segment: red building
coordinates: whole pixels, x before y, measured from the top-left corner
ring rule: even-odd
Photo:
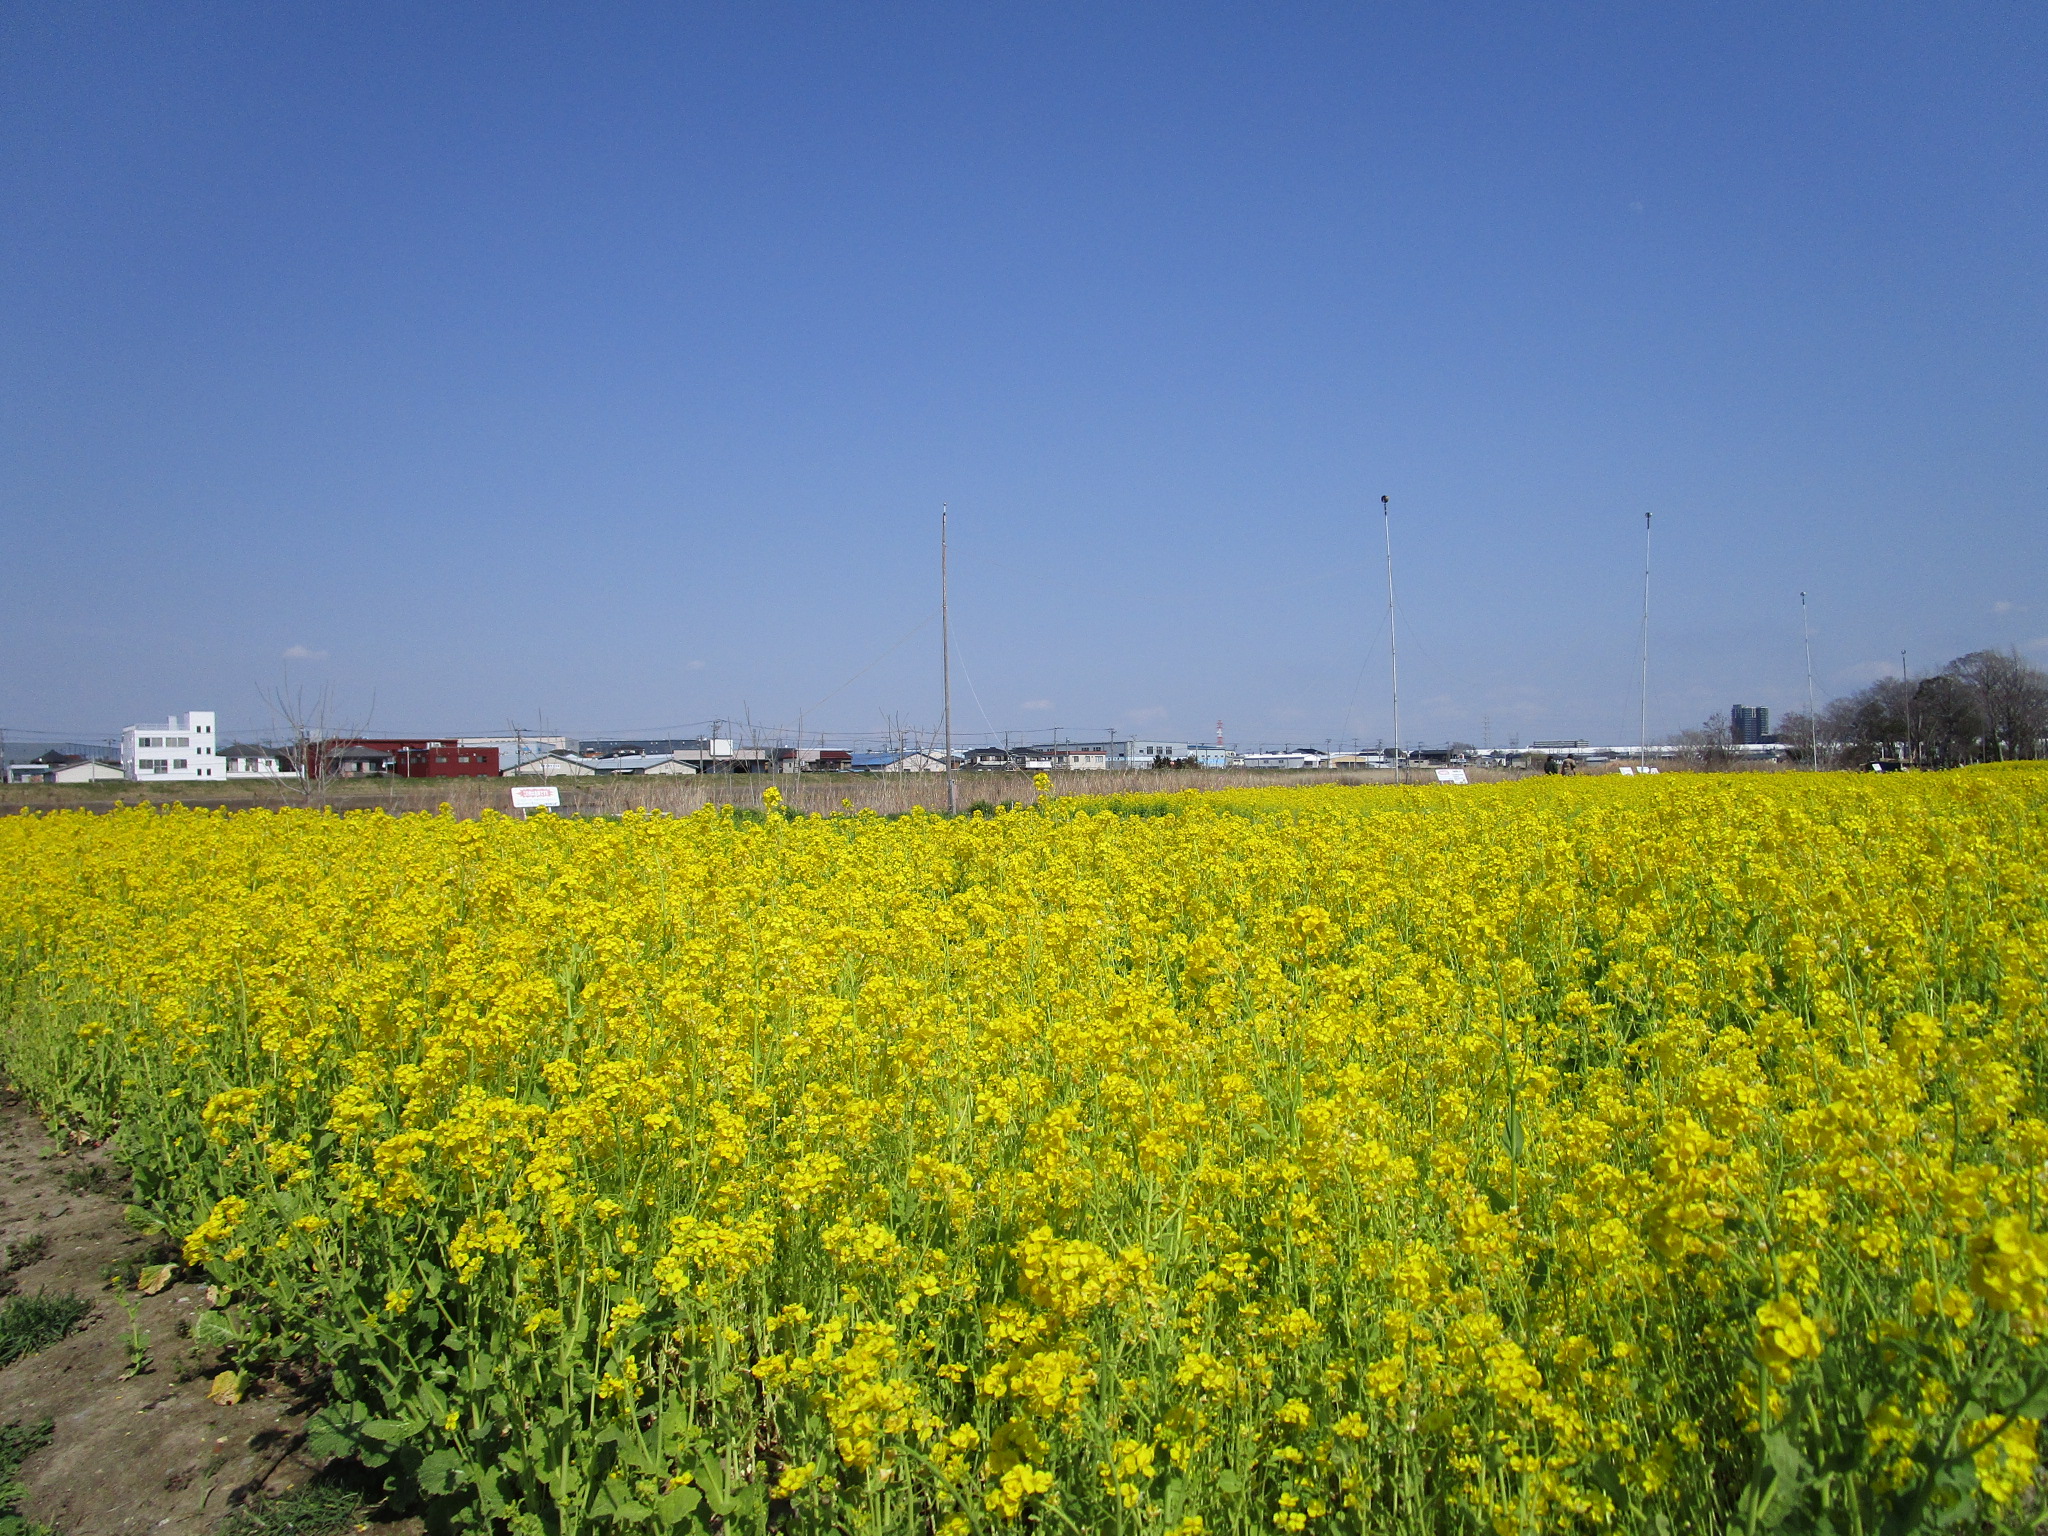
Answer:
[[[499,750],[495,747],[462,747],[453,742],[425,742],[417,744],[409,743],[397,746],[393,754],[392,773],[397,776],[420,778],[447,777],[496,777],[499,772]]]

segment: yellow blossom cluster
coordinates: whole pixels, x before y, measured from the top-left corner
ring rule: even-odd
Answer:
[[[456,1525],[554,1533],[735,1529],[986,1532],[1024,1526],[1110,1532],[1912,1529],[2019,1519],[2035,1497],[2037,1427],[2048,1405],[2048,772],[2021,765],[1899,778],[1759,774],[1082,798],[962,817],[706,812],[605,820],[137,809],[0,819],[0,1056],[48,1114],[117,1138],[144,1204],[213,1280],[240,1363],[310,1355],[333,1370],[315,1447],[357,1454]]]

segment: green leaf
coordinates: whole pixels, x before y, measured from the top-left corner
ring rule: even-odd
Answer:
[[[1243,1492],[1244,1484],[1240,1475],[1232,1469],[1225,1468],[1216,1476],[1215,1485],[1218,1491],[1228,1495],[1233,1495]]]
[[[414,1395],[421,1417],[429,1422],[438,1422],[444,1419],[449,1410],[449,1403],[446,1395],[430,1382],[421,1382]]]
[[[666,1524],[677,1524],[692,1514],[702,1502],[702,1497],[697,1488],[689,1485],[682,1485],[659,1497],[655,1502],[655,1515]]]
[[[1773,1469],[1781,1478],[1797,1480],[1805,1468],[1805,1460],[1786,1434],[1779,1430],[1764,1437],[1764,1447],[1766,1458]]]
[[[331,1458],[357,1457],[366,1467],[377,1468],[390,1463],[389,1454],[376,1448],[362,1433],[367,1411],[360,1403],[346,1402],[330,1406],[313,1417],[306,1425],[307,1446],[315,1455]]]
[[[735,1502],[728,1494],[723,1465],[718,1459],[707,1452],[699,1452],[697,1480],[706,1501],[714,1513],[722,1517],[731,1513]]]
[[[445,1448],[434,1452],[423,1460],[417,1472],[417,1480],[422,1491],[429,1495],[438,1495],[450,1493],[471,1480],[461,1452],[451,1448]]]
[[[655,1512],[634,1499],[628,1486],[621,1479],[609,1478],[595,1488],[592,1500],[592,1512],[600,1516],[606,1516],[616,1519],[636,1521],[649,1519]]]
[[[192,1323],[191,1338],[202,1345],[233,1346],[244,1342],[248,1336],[246,1330],[241,1327],[234,1309],[212,1308],[198,1313]]]
[[[361,1442],[359,1431],[364,1412],[358,1403],[339,1403],[324,1409],[314,1415],[306,1425],[307,1447],[316,1457],[343,1458],[353,1454],[359,1449]]]
[[[409,1417],[405,1419],[368,1419],[361,1424],[360,1431],[364,1436],[385,1444],[401,1444],[410,1439],[426,1428],[427,1421],[422,1418]]]

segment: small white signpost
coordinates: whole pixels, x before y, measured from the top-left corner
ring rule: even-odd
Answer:
[[[1434,770],[1438,783],[1448,784],[1465,785],[1469,783],[1466,772],[1463,768],[1442,768]]]
[[[511,800],[513,808],[519,811],[522,821],[526,818],[528,811],[533,808],[558,808],[560,804],[559,788],[549,785],[516,786],[511,789]]]

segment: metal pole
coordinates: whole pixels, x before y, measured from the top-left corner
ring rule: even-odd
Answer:
[[[1385,542],[1390,644],[1390,675],[1393,721],[1393,757],[1396,785],[1402,783],[1401,742],[1398,696],[1398,651],[1393,564],[1391,549],[1390,498],[1384,494],[1381,499],[1383,512],[1383,533]]]
[[[1907,651],[1901,648],[1901,675],[1903,694],[1903,709],[1905,740],[1900,743],[1901,761],[1918,761],[1913,746],[1911,713],[1912,693],[1907,663]]]
[[[954,771],[951,723],[948,539],[949,506],[942,503],[941,538],[942,613],[942,679],[944,747],[948,813],[957,813],[957,788]]]
[[[1645,512],[1645,555],[1641,649],[1641,697],[1639,721],[1639,766],[1647,766],[1647,714],[1650,602],[1651,551],[1651,513]]]
[[[1808,615],[1807,594],[1803,590],[1800,594],[1802,628],[1802,637],[1805,655],[1810,747],[1810,771],[1818,771],[1817,722]]]

